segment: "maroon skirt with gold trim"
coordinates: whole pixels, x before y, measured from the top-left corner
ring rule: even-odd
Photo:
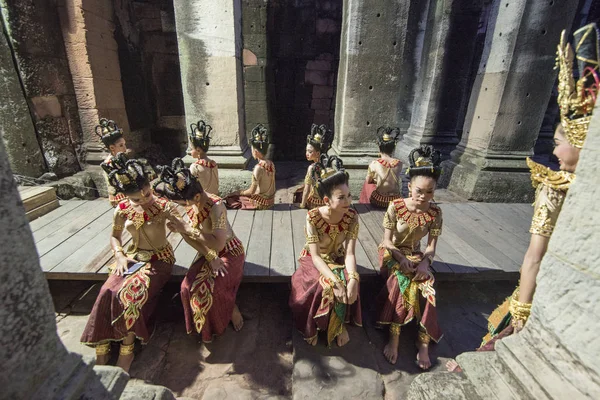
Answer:
[[[313,263],[310,255],[306,255],[299,258],[300,266],[291,277],[291,292],[289,302],[296,328],[302,333],[305,339],[310,339],[316,336],[319,330],[327,332],[334,304],[333,301],[324,306],[324,300],[323,286],[320,279],[321,275]],[[360,289],[359,294],[354,304],[346,306],[345,319],[345,323],[353,322],[355,325],[362,326],[362,315],[361,310]],[[344,276],[348,279],[347,271],[344,268]]]
[[[230,322],[235,303],[237,292],[242,279],[245,259],[244,249],[239,239],[235,238],[230,241],[219,255],[227,270],[225,276],[214,277],[210,266],[203,257],[199,258],[190,268],[181,285],[181,296],[186,325],[187,334],[195,332],[201,334],[203,342],[211,342],[214,336],[221,335],[225,330]]]
[[[402,197],[401,194],[385,194],[379,193],[376,189],[376,184],[372,183],[370,184],[365,182],[361,191],[359,202],[363,204],[370,204],[378,208],[383,208],[387,209],[390,202]]]
[[[173,263],[157,260],[148,263],[134,274],[127,276],[119,276],[112,273],[102,286],[90,315],[88,321],[80,339],[83,344],[94,345],[107,341],[119,341],[123,339],[131,332],[144,344],[148,342],[151,335],[151,317],[155,308],[160,292],[171,276]]]
[[[268,198],[262,196],[257,194],[254,194],[250,196],[244,196],[235,194],[231,194],[223,198],[224,203],[227,208],[232,209],[243,209],[254,210],[267,209],[271,208],[274,204],[274,197]]]

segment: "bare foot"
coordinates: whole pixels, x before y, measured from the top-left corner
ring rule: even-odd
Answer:
[[[234,307],[231,318],[231,321],[235,330],[235,331],[239,331],[243,328],[244,322],[243,317],[237,305],[234,305]]]
[[[338,346],[341,347],[347,344],[349,341],[350,340],[348,332],[345,326],[343,324],[342,327],[342,332],[338,335],[336,339],[337,343]]]
[[[455,360],[449,360],[446,364],[447,371],[450,372],[462,372],[462,368],[459,365]]]
[[[309,345],[310,344],[312,346],[316,346],[316,345],[318,341],[318,335],[315,335],[313,338],[305,339]]]
[[[128,373],[135,355],[132,353],[128,355],[119,355],[116,365],[116,366],[121,367],[124,371]]]
[[[418,367],[424,370],[428,370],[431,366],[431,362],[429,357],[428,344],[418,343],[417,346],[418,349],[417,360]]]
[[[105,355],[97,355],[96,358],[96,365],[106,365],[110,359],[110,353],[109,353]]]
[[[397,360],[399,340],[400,335],[390,335],[389,340],[383,351],[385,357],[391,364],[395,364]]]

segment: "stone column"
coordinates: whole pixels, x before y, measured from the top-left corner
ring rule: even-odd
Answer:
[[[574,0],[567,0],[560,2],[533,2],[520,0],[508,2],[495,2],[487,32],[486,42],[478,73],[473,86],[464,126],[462,140],[452,155],[453,160],[446,167],[446,173],[440,184],[449,183],[447,188],[469,199],[480,201],[530,201],[533,195],[525,158],[531,155],[542,121],[556,75],[553,70],[556,47],[561,30],[570,28],[578,2]]]
[[[58,7],[62,31],[76,95],[85,146],[88,151],[86,161],[93,164],[101,162],[107,156],[103,152],[103,147],[95,133],[95,127],[101,118],[113,119],[124,131],[129,147],[136,149],[140,144],[135,136],[130,134],[130,130],[123,93],[117,43],[114,38],[114,13],[112,0],[58,0]]]
[[[174,1],[183,94],[187,126],[201,119],[208,121],[215,131],[211,145],[211,155],[222,166],[241,166],[245,164],[244,152],[248,149],[244,124],[241,48],[241,0],[220,1],[208,0]]]
[[[377,128],[381,125],[399,126],[404,133],[408,128],[412,106],[412,95],[417,67],[414,60],[418,45],[419,22],[422,17],[426,15],[427,1],[353,0],[344,0],[340,60],[336,97],[335,120],[335,136],[333,150],[340,155],[348,166],[366,166],[378,152],[374,139]]]
[[[448,156],[458,142],[456,131],[462,108],[462,99],[468,95],[468,82],[475,51],[477,32],[482,10],[482,3],[462,0],[453,0],[440,2],[431,2],[426,23],[426,30],[419,72],[415,88],[415,93],[410,126],[407,133],[398,146],[398,156],[406,162],[409,151],[421,144],[431,144]]]

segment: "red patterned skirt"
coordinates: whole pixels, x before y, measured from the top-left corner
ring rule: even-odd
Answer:
[[[443,334],[438,326],[434,285],[435,281],[431,272],[428,280],[416,282],[412,280],[412,275],[405,275],[399,271],[399,265],[387,249],[379,248],[379,256],[382,276],[386,278],[386,284],[379,293],[377,300],[379,315],[377,323],[381,325],[395,324],[400,326],[405,325],[416,318],[420,329],[438,343]],[[422,259],[422,253],[418,252],[413,253],[405,249],[400,249],[412,263],[418,264]]]
[[[325,202],[319,197],[312,194],[309,194],[309,196],[306,203],[306,209],[310,209],[318,207],[325,205]],[[302,186],[296,190],[294,194],[293,201],[293,203],[301,203],[304,189],[305,186]]]
[[[231,194],[223,198],[224,203],[227,208],[232,209],[241,209],[256,210],[267,209],[271,208],[274,204],[274,197],[268,198],[261,195],[255,194],[248,196],[244,196],[235,194]]]
[[[204,342],[211,342],[214,336],[221,335],[225,330],[230,322],[235,303],[237,292],[243,276],[245,257],[243,246],[239,239],[235,238],[229,241],[219,256],[225,265],[228,273],[223,276],[214,277],[211,269],[204,257],[199,258],[190,268],[181,285],[181,296],[184,312],[187,333],[198,332]]]
[[[367,183],[365,182],[361,191],[360,196],[359,202],[363,204],[370,204],[378,208],[383,208],[387,209],[390,202],[402,197],[401,194],[383,194],[379,193],[376,189],[376,184],[372,183]]]
[[[111,274],[102,287],[90,314],[88,321],[80,339],[83,344],[92,345],[108,341],[122,341],[131,331],[144,344],[148,342],[152,332],[151,325],[151,317],[156,306],[159,294],[171,275],[174,259],[167,261],[159,260],[151,261],[134,274],[127,276],[120,276]]]
[[[304,255],[299,258],[300,266],[291,277],[291,293],[289,302],[296,328],[302,333],[305,339],[312,339],[317,335],[319,330],[326,331],[328,335],[328,345],[341,331],[341,321],[336,317],[342,314],[344,323],[352,322],[356,325],[362,326],[362,319],[360,293],[354,304],[350,305],[339,303],[335,300],[332,289],[324,282],[323,278],[313,263],[310,255]],[[338,267],[333,273],[343,274],[346,282],[349,276],[343,265],[334,265]]]

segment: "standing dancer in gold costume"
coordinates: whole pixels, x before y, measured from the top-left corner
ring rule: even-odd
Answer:
[[[495,343],[499,340],[521,330],[526,323],[530,313],[536,285],[536,278],[569,187],[574,178],[580,152],[584,144],[595,103],[600,90],[598,42],[598,32],[595,24],[590,24],[574,32],[575,48],[580,78],[575,83],[572,66],[574,56],[573,49],[567,40],[567,33],[563,30],[557,53],[559,104],[561,121],[554,134],[555,147],[553,153],[559,159],[560,171],[554,171],[529,159],[527,161],[531,171],[532,184],[536,190],[533,216],[530,231],[531,237],[529,246],[524,258],[520,273],[520,283],[512,295],[490,315],[488,322],[489,332],[484,338],[478,351],[491,351],[495,349]],[[452,359],[446,364],[449,371],[458,371],[461,367]]]
[[[325,125],[320,125],[312,124],[310,135],[307,135],[306,156],[306,160],[314,162],[308,167],[304,182],[304,185],[297,190],[294,196],[294,203],[300,203],[300,208],[306,208],[311,209],[315,207],[323,206],[324,202],[317,192],[315,186],[315,182],[313,179],[313,173],[316,163],[318,163],[322,154],[326,154],[331,147],[333,139],[333,132]]]

